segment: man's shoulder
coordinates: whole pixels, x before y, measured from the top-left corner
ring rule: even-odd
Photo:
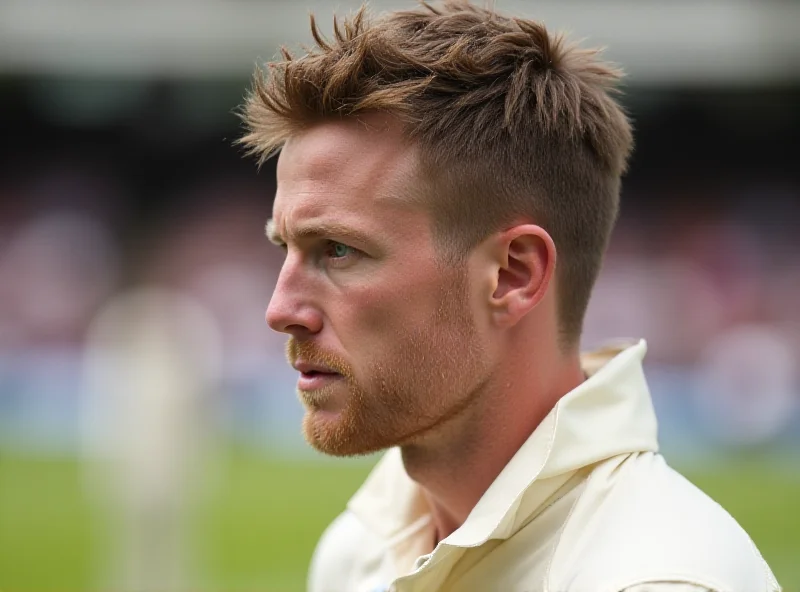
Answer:
[[[381,546],[380,540],[366,528],[350,510],[345,510],[327,528],[320,539],[314,552],[309,570],[308,587],[309,592],[320,592],[346,590],[356,574],[360,562],[372,551]]]
[[[649,453],[631,456],[623,462],[598,466],[587,481],[585,490],[576,505],[559,547],[560,561],[582,566],[581,573],[586,577],[619,582],[619,590],[635,583],[664,579],[690,582],[714,590],[770,590],[774,579],[752,540],[731,515],[707,495],[667,465],[661,455]]]

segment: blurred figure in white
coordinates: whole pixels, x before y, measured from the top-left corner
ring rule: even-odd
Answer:
[[[109,589],[139,592],[185,590],[191,587],[185,538],[189,508],[197,490],[201,452],[209,430],[208,403],[219,382],[221,355],[219,331],[211,315],[196,302],[176,292],[159,289],[142,289],[117,297],[98,315],[90,328],[86,361],[85,439],[93,470],[90,483],[112,511],[113,559]]]
[[[798,386],[795,361],[790,341],[775,327],[765,324],[748,324],[733,327],[717,335],[707,346],[698,374],[697,404],[713,434],[728,444],[751,445],[762,443],[774,437],[790,424],[797,409]]]

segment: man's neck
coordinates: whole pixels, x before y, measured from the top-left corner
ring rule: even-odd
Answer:
[[[436,541],[441,540],[460,527],[492,483],[561,397],[584,381],[577,354],[555,372],[533,384],[531,380],[514,382],[507,379],[499,385],[488,386],[469,410],[420,442],[402,448],[404,465],[409,476],[420,485],[428,503],[436,531]]]

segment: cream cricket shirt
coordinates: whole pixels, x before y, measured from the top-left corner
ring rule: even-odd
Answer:
[[[439,543],[430,554],[434,528],[418,486],[406,475],[398,449],[387,452],[359,491],[324,534],[313,557],[309,580],[309,592],[489,592],[773,592],[781,589],[750,538],[726,511],[669,467],[658,453],[656,420],[641,364],[647,348],[643,341],[626,349],[606,350],[584,356],[583,363],[589,379],[562,398],[506,466],[474,508],[463,525]]]

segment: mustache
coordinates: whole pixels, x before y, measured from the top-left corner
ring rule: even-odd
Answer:
[[[353,371],[350,365],[340,356],[321,348],[312,342],[301,342],[291,336],[286,345],[286,354],[288,362],[293,365],[299,359],[312,364],[319,364],[325,366],[347,378],[353,378]]]

